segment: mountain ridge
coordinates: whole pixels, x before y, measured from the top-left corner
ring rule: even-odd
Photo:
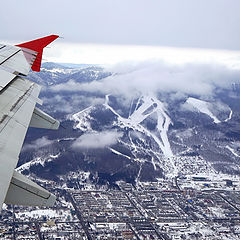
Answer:
[[[188,174],[216,174],[220,173],[233,175],[240,174],[238,163],[240,155],[239,141],[240,131],[238,124],[240,117],[240,109],[234,107],[239,98],[235,89],[227,89],[213,99],[204,100],[190,94],[179,99],[174,99],[169,95],[161,92],[157,94],[148,92],[138,96],[134,93],[130,100],[115,94],[106,94],[96,91],[82,89],[80,93],[74,87],[78,84],[86,84],[107,81],[104,79],[115,75],[101,68],[92,66],[80,71],[72,72],[63,71],[61,76],[47,79],[51,74],[40,74],[36,75],[43,81],[51,82],[50,87],[44,89],[42,96],[45,101],[43,107],[47,112],[51,112],[62,120],[62,125],[67,129],[61,129],[57,132],[42,130],[41,131],[30,129],[24,145],[36,146],[36,140],[43,138],[46,143],[43,147],[22,151],[19,164],[30,161],[32,162],[19,169],[26,174],[34,174],[43,178],[52,178],[58,181],[63,176],[68,176],[71,171],[77,170],[89,172],[91,176],[95,176],[94,181],[114,183],[119,180],[129,181],[136,184],[140,181],[155,181],[159,178],[171,178]],[[84,148],[94,135],[94,140],[99,140],[102,147],[92,148],[91,144]],[[75,76],[73,91],[66,89],[73,75]],[[114,144],[108,144],[109,131]],[[97,76],[91,74],[92,70],[97,71]],[[86,81],[81,81],[83,74]],[[78,148],[73,147],[76,142]]]

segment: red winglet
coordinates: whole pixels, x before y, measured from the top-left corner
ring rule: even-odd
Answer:
[[[35,71],[39,72],[40,71],[42,56],[44,46],[45,47],[60,36],[56,35],[51,35],[49,36],[48,36],[31,41],[16,45],[16,46],[32,50],[36,52],[37,52],[37,54],[36,58],[31,67],[33,71]]]

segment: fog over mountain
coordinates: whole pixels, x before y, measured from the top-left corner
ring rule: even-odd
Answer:
[[[213,96],[219,88],[224,89],[230,88],[231,84],[240,79],[239,69],[230,69],[223,65],[217,64],[186,64],[182,66],[169,64],[161,62],[152,62],[147,61],[132,65],[128,63],[129,64],[118,64],[108,69],[110,72],[114,72],[114,74],[100,81],[96,81],[81,83],[75,81],[71,79],[65,83],[52,86],[51,90],[56,92],[64,90],[65,91],[82,91],[95,92],[97,91],[104,94],[114,94],[123,95],[131,98],[135,94],[145,94],[149,92],[157,94],[159,92],[176,94],[180,95],[191,94],[204,97],[207,96]]]

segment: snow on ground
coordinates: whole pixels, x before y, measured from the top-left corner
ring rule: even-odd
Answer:
[[[30,161],[21,165],[21,166],[16,169],[17,171],[21,172],[25,170],[27,170],[32,166],[40,164],[43,166],[46,165],[44,164],[53,160],[53,159],[57,159],[61,154],[62,153],[59,153],[55,155],[50,154],[49,156],[45,157],[37,157]]]
[[[233,113],[231,109],[230,110],[229,117],[224,120],[224,122],[226,122],[230,120],[231,120],[232,116]]]
[[[211,164],[205,160],[205,159],[200,156],[175,156],[174,159],[179,174],[183,175],[194,174],[205,174],[210,175],[215,173],[215,171]]]
[[[51,155],[50,153],[50,158],[54,159],[58,158],[61,154],[62,153],[59,153],[55,155]]]
[[[157,169],[156,164],[153,157],[152,156],[151,162],[152,160],[152,165],[153,165],[155,172]]]
[[[17,170],[17,171],[21,172],[25,170],[28,170],[31,166],[35,165],[40,164],[43,166],[44,166],[45,160],[45,159],[38,157],[28,162],[23,164],[15,170]]]
[[[89,171],[85,172],[86,171],[77,170],[79,171],[72,171],[68,173],[68,177],[70,177],[72,179],[76,179],[76,181],[85,182],[88,178],[89,180],[90,173]]]
[[[89,114],[93,108],[92,106],[89,107],[81,111],[70,116],[70,120],[71,120],[77,123],[77,125],[73,128],[78,129],[79,129],[84,132],[86,131],[90,131],[92,130],[90,122],[91,118],[92,119]]]
[[[16,214],[16,218],[20,219],[23,218],[25,219],[27,217],[32,218],[36,218],[36,219],[44,217],[44,216],[48,218],[48,219],[51,218],[55,218],[60,217],[61,214],[55,210],[49,209],[38,209],[40,210],[26,211],[18,213],[14,213]]]
[[[71,141],[77,139],[73,137],[67,137],[69,138],[64,138],[56,140],[59,142],[64,141]]]
[[[215,116],[214,115],[209,109],[210,105],[210,103],[205,101],[190,97],[189,97],[186,102],[187,103],[192,106],[197,110],[200,112],[201,112],[207,115],[211,118],[213,119],[214,123],[220,123],[221,121]]]
[[[234,149],[227,145],[226,148],[236,157],[240,157],[235,151]]]
[[[143,96],[142,99],[143,103],[141,107],[140,107],[132,113],[133,114],[128,117],[130,118],[124,118],[117,113],[109,104],[109,95],[106,95],[105,107],[111,110],[114,114],[118,116],[118,120],[123,127],[126,127],[131,128],[136,131],[141,132],[153,138],[159,146],[163,153],[166,157],[172,157],[173,155],[168,139],[167,134],[168,129],[171,122],[170,118],[168,116],[165,112],[166,111],[162,103],[156,99],[152,97],[148,96]],[[161,137],[161,139],[160,139],[154,134],[143,126],[141,124],[147,117],[156,112],[157,112],[158,118],[158,123],[157,127]],[[144,114],[144,111],[152,106],[154,103],[157,104],[157,107],[154,107],[152,111],[148,114]]]
[[[223,208],[215,207],[208,207],[208,208],[214,216],[214,217],[223,218],[225,217],[224,210]]]
[[[45,68],[41,68],[41,71],[49,72],[54,73],[61,73],[66,74],[73,73],[79,71],[78,69],[71,69],[57,68],[49,69]]]
[[[129,159],[130,159],[132,158],[128,156],[122,153],[121,153],[118,151],[110,147],[108,148],[114,153],[121,156],[125,157]]]
[[[157,99],[152,95],[141,96],[138,100],[137,104],[133,112],[129,115],[128,119],[123,117],[112,108],[109,104],[109,95],[105,95],[105,101],[104,106],[111,111],[117,116],[120,127],[126,127],[131,129],[136,132],[140,132],[154,139],[154,140],[158,145],[166,159],[170,162],[171,168],[169,172],[174,176],[177,176],[177,169],[174,162],[173,158],[173,154],[170,145],[167,134],[168,133],[169,125],[171,124],[171,120],[167,113],[166,114],[167,110],[165,109],[164,104]],[[141,124],[146,118],[156,113],[158,118],[157,121],[157,128],[160,138],[155,134],[146,128]]]
[[[207,190],[213,189],[217,189],[228,190],[232,189],[231,187],[227,187],[226,184],[226,179],[231,180],[235,186],[235,190],[239,190],[240,188],[239,184],[235,184],[240,182],[240,177],[236,175],[231,175],[215,172],[210,173],[212,174],[201,172],[203,173],[193,174],[188,174],[184,175],[185,179],[179,179],[178,183],[181,189],[188,188],[192,188],[196,190],[209,189]],[[194,181],[193,178],[196,177],[200,177],[205,179],[206,180],[198,181]]]

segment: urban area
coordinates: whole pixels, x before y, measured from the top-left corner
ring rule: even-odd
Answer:
[[[48,183],[46,187],[51,189],[57,195],[58,199],[54,207],[49,209],[12,206],[4,205],[2,213],[0,217],[0,239],[37,239],[41,240],[48,239],[53,240],[88,239],[114,239],[118,240],[127,239],[163,239],[167,240],[174,239],[240,239],[240,192],[237,184],[234,180],[224,179],[218,182],[215,182],[204,177],[177,177],[172,181],[162,179],[157,182],[140,182],[137,187],[125,182],[118,182],[116,188],[111,188],[104,186],[98,190],[92,186],[84,186],[72,188],[61,188]]]

